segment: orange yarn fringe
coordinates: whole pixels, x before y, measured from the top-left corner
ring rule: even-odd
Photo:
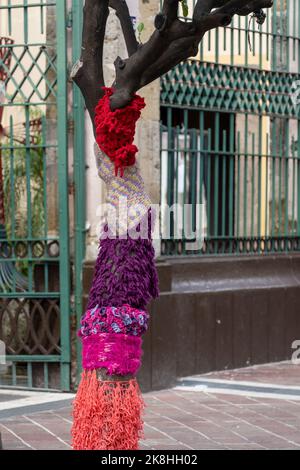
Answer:
[[[72,446],[74,450],[138,450],[138,440],[143,437],[143,422],[141,417],[144,406],[144,402],[136,379],[132,379],[127,381],[100,381],[96,375],[96,371],[84,371],[73,406]]]

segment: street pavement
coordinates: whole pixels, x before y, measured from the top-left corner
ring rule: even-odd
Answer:
[[[144,416],[145,426],[145,438],[139,447],[144,450],[235,450],[300,449],[300,365],[293,365],[289,362],[283,362],[230,371],[226,371],[185,378],[179,381],[175,388],[143,394],[147,407]],[[11,392],[6,390],[0,390],[0,428],[3,448],[9,450],[27,450],[31,449],[70,450],[71,404],[73,396],[69,395],[38,393],[24,395],[22,391]]]

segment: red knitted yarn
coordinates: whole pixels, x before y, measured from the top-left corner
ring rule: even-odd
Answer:
[[[101,381],[97,379],[95,371],[83,372],[81,382],[74,402],[73,413],[74,419],[72,429],[72,446],[74,450],[138,450],[138,440],[143,436],[142,430],[143,426],[141,416],[144,406],[144,404],[136,379],[121,382]]]
[[[123,176],[124,168],[135,164],[135,158],[138,148],[133,144],[135,132],[136,123],[141,114],[141,109],[145,107],[145,102],[143,98],[134,93],[131,103],[123,108],[110,111],[110,102],[109,98],[113,93],[114,88],[103,86],[104,94],[98,103],[95,109],[96,140],[101,150],[114,162],[116,176],[120,170],[120,175]]]

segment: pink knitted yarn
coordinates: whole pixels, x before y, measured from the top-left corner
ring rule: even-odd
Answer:
[[[104,333],[93,335],[82,337],[82,346],[83,368],[87,370],[91,370],[101,368],[105,368],[110,375],[135,375],[141,364],[142,348],[141,350],[142,341],[140,337],[131,336],[123,334]]]

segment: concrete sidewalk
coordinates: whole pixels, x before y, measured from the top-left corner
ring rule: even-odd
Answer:
[[[148,393],[144,395],[147,406],[145,417],[145,439],[141,444],[141,449],[168,450],[230,449],[234,450],[247,449],[300,449],[300,366],[286,362],[246,368],[234,371],[228,371],[185,378],[173,389]],[[0,427],[4,449],[24,450],[29,449],[70,449],[71,397],[60,395],[61,402],[52,397],[49,404],[37,397],[29,397],[24,406],[24,398],[14,398],[7,390],[0,391]],[[16,396],[20,397],[23,393],[18,391]]]

